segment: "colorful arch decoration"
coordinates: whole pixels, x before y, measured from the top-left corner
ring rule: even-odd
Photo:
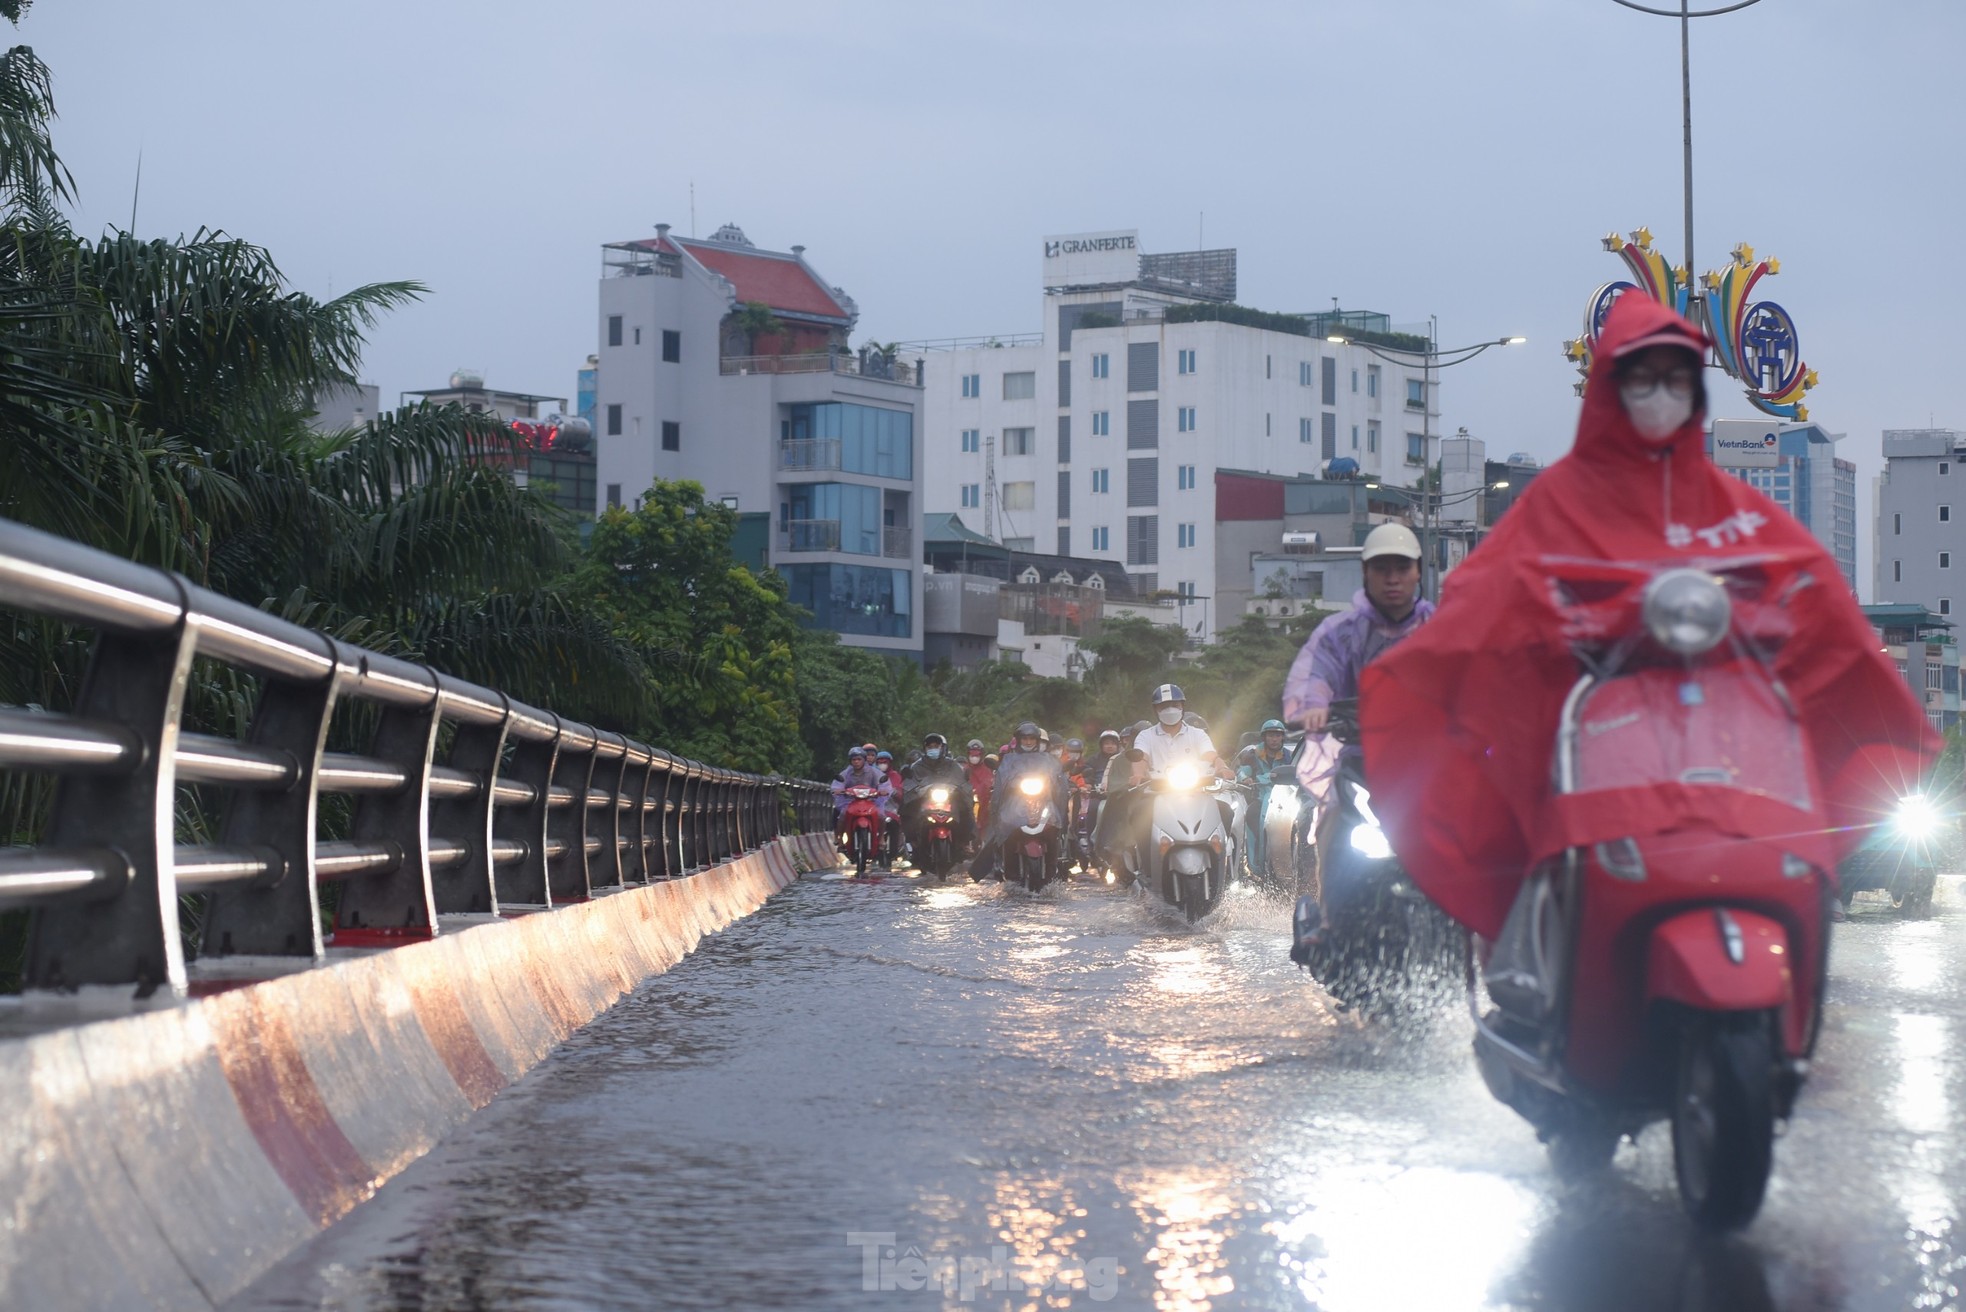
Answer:
[[[1733,250],[1730,265],[1718,272],[1709,272],[1700,279],[1708,294],[1693,299],[1687,269],[1673,267],[1654,247],[1651,231],[1641,226],[1626,238],[1614,233],[1603,239],[1604,248],[1620,255],[1632,278],[1599,285],[1587,304],[1582,336],[1565,343],[1565,353],[1587,377],[1595,341],[1611,305],[1622,295],[1638,292],[1700,323],[1714,340],[1714,364],[1743,384],[1750,402],[1764,413],[1800,423],[1809,417],[1802,398],[1818,383],[1818,375],[1803,362],[1795,322],[1782,305],[1771,301],[1751,302],[1750,295],[1762,278],[1779,274],[1779,259],[1757,257],[1752,247],[1743,242]]]

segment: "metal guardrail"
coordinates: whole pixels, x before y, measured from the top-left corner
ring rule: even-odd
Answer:
[[[91,662],[71,713],[0,707],[0,769],[54,773],[53,807],[39,846],[0,850],[0,905],[33,907],[22,982],[29,991],[134,984],[137,996],[188,987],[178,916],[181,892],[207,896],[200,957],[244,955],[319,959],[325,954],[316,891],[324,881],[341,884],[331,942],[339,946],[386,946],[433,937],[443,913],[497,914],[588,900],[598,891],[682,876],[780,837],[787,802],[798,833],[830,829],[833,805],[824,784],[726,770],[557,716],[432,669],[355,647],[147,567],[0,519],[0,605],[96,630]],[[221,661],[257,677],[260,691],[244,741],[185,732],[181,725],[194,657]],[[212,844],[178,845],[174,810],[184,783],[216,789],[223,826]],[[367,704],[377,712],[366,752],[327,752],[330,719],[341,703]],[[323,793],[355,797],[348,838],[321,841],[316,821]]]

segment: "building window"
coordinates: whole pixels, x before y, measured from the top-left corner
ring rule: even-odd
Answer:
[[[1195,431],[1196,423],[1196,407],[1178,407],[1177,412],[1177,431],[1185,433]]]
[[[1331,357],[1323,357],[1321,361],[1321,400],[1323,405],[1330,406],[1336,405],[1336,359]]]
[[[1061,359],[1058,363],[1058,387],[1056,403],[1060,408],[1068,408],[1071,404],[1071,361]]]
[[[906,410],[894,410],[843,402],[791,404],[781,428],[784,438],[792,441],[813,440],[811,459],[823,459],[828,463],[809,467],[825,467],[884,478],[909,479],[913,477],[913,412]]]
[[[1152,507],[1158,505],[1158,457],[1146,457],[1129,459],[1127,463],[1127,503],[1129,507]]]
[[[1266,380],[1272,378],[1272,357],[1266,353],[1265,362],[1265,374]]]
[[[1110,532],[1108,527],[1094,527],[1091,532],[1092,550],[1102,552],[1110,550]]]
[[[1101,410],[1093,412],[1091,417],[1092,425],[1092,436],[1110,436],[1110,412]]]
[[[1032,481],[1005,482],[1002,486],[1002,508],[1007,511],[1030,511],[1035,509],[1035,491],[1036,483]]]
[[[662,337],[662,362],[675,363],[680,363],[680,332],[675,330],[663,330]]]
[[[1938,555],[1938,567],[1941,569],[1950,569],[1950,552],[1940,552]]]
[[[1901,523],[1902,517],[1901,513],[1894,513],[1893,518],[1893,536],[1901,535],[1902,529]]]
[[[1335,413],[1325,412],[1320,415],[1320,459],[1329,460],[1337,455],[1336,418]]]
[[[638,326],[633,329],[633,344],[639,346],[642,340],[642,329]]]
[[[1940,598],[1938,606],[1939,613],[1942,615],[1950,615],[1950,598]]]
[[[1312,367],[1309,361],[1300,362],[1299,375],[1299,385],[1309,387],[1312,382]]]
[[[1131,566],[1158,565],[1158,515],[1145,515],[1140,516],[1129,516],[1127,520],[1127,564]],[[1154,590],[1148,586],[1147,591]]]
[[[1418,433],[1407,433],[1407,442],[1406,463],[1411,464],[1422,465],[1426,464],[1426,449],[1427,443],[1425,435]]]
[[[1127,391],[1132,392],[1150,392],[1158,390],[1158,376],[1160,356],[1160,345],[1157,341],[1129,342],[1127,353]]]
[[[1177,548],[1191,548],[1195,545],[1196,533],[1196,526],[1191,523],[1177,524]]]
[[[1265,418],[1265,437],[1271,436],[1272,432],[1272,417],[1270,413],[1266,411]]]
[[[1105,468],[1099,468],[1091,471],[1091,492],[1102,494],[1110,492],[1110,483],[1109,470]]]
[[[1031,371],[1005,373],[1002,377],[1002,399],[1007,400],[1031,399],[1035,397],[1035,372]]]
[[[1358,369],[1354,368],[1350,372],[1350,391],[1354,394],[1358,393],[1360,389],[1360,375]]]
[[[1381,429],[1379,421],[1367,421],[1367,454],[1376,455],[1380,449],[1380,433]]]
[[[964,374],[961,381],[961,396],[966,399],[980,398],[980,374]]]
[[[1057,422],[1057,459],[1060,464],[1068,464],[1071,459],[1070,415],[1059,415]]]
[[[611,347],[620,347],[623,342],[623,317],[619,315],[610,315],[607,320],[607,345]]]
[[[1367,365],[1367,395],[1369,399],[1377,399],[1380,393],[1379,388],[1381,370],[1379,365]]]
[[[1190,375],[1196,373],[1196,353],[1194,349],[1182,349],[1177,352],[1177,370],[1180,375]]]
[[[618,483],[609,483],[606,490],[607,498],[607,506],[611,509],[620,508],[622,504],[622,485]]]
[[[676,421],[663,421],[661,427],[661,448],[665,451],[680,451],[680,424]]]
[[[1059,520],[1068,520],[1071,516],[1071,484],[1069,471],[1059,470],[1057,477],[1057,494],[1056,515]],[[1059,554],[1070,554],[1061,548]]]
[[[1899,560],[1893,560],[1893,583],[1902,583],[1902,562]]]
[[[1360,451],[1360,429],[1358,425],[1353,424],[1350,430],[1350,449],[1354,452]]]
[[[606,408],[606,434],[610,436],[618,436],[622,434],[623,412],[623,406],[619,404],[609,404]]]
[[[1924,686],[1928,691],[1939,691],[1943,685],[1943,666],[1934,658],[1934,654],[1929,652],[1925,668]]]
[[[1109,378],[1110,365],[1109,356],[1104,353],[1096,353],[1091,356],[1091,376],[1096,379]]]
[[[1194,600],[1196,596],[1196,586],[1193,581],[1183,580],[1176,583],[1177,596],[1184,600]]]
[[[1177,484],[1178,490],[1193,490],[1197,485],[1197,466],[1190,464],[1177,466]]]
[[[975,508],[980,506],[980,484],[974,483],[970,483],[961,485],[961,508]]]
[[[1034,437],[1035,429],[1030,427],[1018,427],[1003,429],[1003,449],[1005,455],[1030,455],[1034,448]]]
[[[974,429],[966,429],[961,431],[961,452],[966,453],[980,453],[980,430]]]
[[[1416,410],[1424,410],[1426,406],[1426,385],[1424,381],[1419,379],[1407,379],[1407,391],[1406,408]]]
[[[811,613],[814,628],[848,634],[906,639],[912,636],[913,577],[909,571],[869,566],[834,564],[803,564],[778,567],[787,580],[788,600]]]
[[[1940,505],[1938,508],[1938,520],[1942,523],[1950,522],[1950,509],[1949,505]]]
[[[1071,531],[1069,527],[1062,526],[1057,529],[1057,553],[1061,556],[1071,556]]]

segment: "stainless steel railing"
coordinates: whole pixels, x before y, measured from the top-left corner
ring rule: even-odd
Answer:
[[[383,946],[432,937],[445,913],[503,914],[587,900],[599,891],[681,876],[752,849],[784,832],[787,812],[797,833],[830,829],[833,806],[824,784],[728,770],[566,719],[432,669],[343,643],[161,572],[0,519],[0,605],[95,630],[89,669],[70,713],[0,706],[0,769],[54,775],[49,821],[35,846],[0,849],[0,905],[33,907],[22,978],[29,991],[131,985],[139,997],[188,989],[178,896],[204,894],[201,958],[252,955],[319,960],[328,945]],[[214,659],[257,677],[257,701],[243,741],[185,731],[183,718],[194,658]],[[178,844],[175,807],[186,783],[214,790],[221,827],[212,843]],[[330,718],[350,703],[366,708],[373,728],[361,753],[328,752]],[[347,837],[324,841],[317,833],[323,794],[353,798]],[[323,937],[317,889],[340,883],[331,933]]]

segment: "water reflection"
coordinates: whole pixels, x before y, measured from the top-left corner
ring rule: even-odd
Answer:
[[[1152,1173],[1123,1184],[1132,1196],[1132,1205],[1151,1241],[1143,1257],[1154,1275],[1153,1306],[1159,1309],[1206,1312],[1237,1289],[1236,1279],[1229,1270],[1225,1252],[1230,1217],[1237,1205],[1218,1178],[1185,1172]]]

